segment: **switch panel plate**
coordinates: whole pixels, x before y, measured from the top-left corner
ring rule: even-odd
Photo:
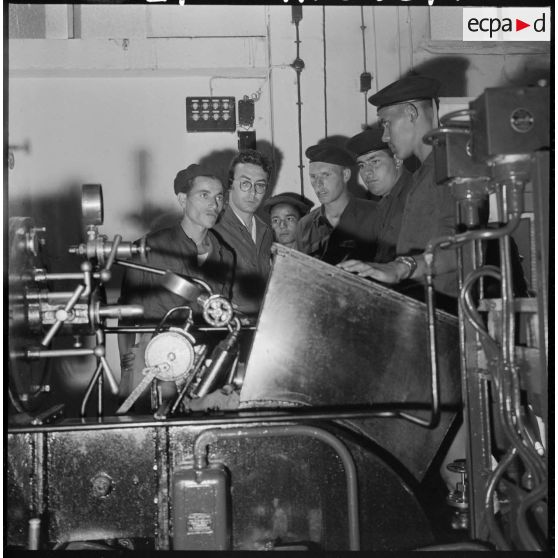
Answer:
[[[186,97],[186,128],[188,132],[235,132],[236,126],[235,97],[229,97],[195,96],[197,97]]]

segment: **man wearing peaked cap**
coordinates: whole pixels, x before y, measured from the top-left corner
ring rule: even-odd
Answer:
[[[281,244],[290,248],[296,248],[296,226],[301,217],[307,214],[314,204],[304,196],[293,192],[285,192],[274,196],[266,200],[262,207],[270,213],[270,219],[276,242]]]
[[[378,117],[383,130],[382,138],[398,158],[403,159],[415,155],[421,163],[420,168],[413,174],[411,187],[407,196],[396,246],[396,259],[386,263],[374,263],[354,260],[344,262],[340,265],[346,270],[390,284],[403,283],[399,290],[412,289],[407,292],[421,298],[423,294],[422,279],[427,271],[423,252],[431,238],[455,233],[454,203],[450,190],[435,183],[432,146],[423,142],[423,136],[438,126],[437,106],[440,83],[431,77],[414,75],[405,77],[389,85],[369,98],[369,102],[377,107]],[[437,292],[450,298],[438,297],[436,301],[445,303],[444,308],[456,312],[457,281],[455,250],[439,251],[436,258],[434,285]]]
[[[368,128],[351,138],[346,144],[346,148],[355,155],[359,170],[359,179],[371,194],[379,197],[377,204],[378,215],[375,221],[377,226],[376,235],[377,248],[374,262],[383,263],[392,261],[396,257],[395,250],[401,224],[402,216],[407,194],[412,184],[412,175],[403,165],[402,160],[394,156],[389,147],[382,139],[383,130],[377,126]]]
[[[422,164],[413,175],[413,182],[407,197],[396,247],[397,258],[387,263],[373,263],[355,260],[341,264],[346,270],[390,284],[400,284],[397,288],[409,295],[420,298],[424,297],[423,279],[426,272],[426,265],[423,253],[429,241],[436,237],[455,234],[455,204],[449,188],[436,184],[432,146],[424,143],[423,136],[438,126],[437,109],[437,97],[440,85],[436,80],[423,76],[408,76],[386,87],[370,97],[369,102],[377,107],[379,120],[384,130],[382,138],[399,158],[405,159],[414,154]],[[458,289],[456,269],[457,265],[455,250],[438,250],[434,262],[434,287],[437,292],[436,305],[456,314]],[[465,442],[465,428],[461,427],[455,435],[443,460],[440,473],[449,489],[455,481],[450,478],[446,465],[455,459],[466,455]]]
[[[173,226],[146,233],[145,242],[149,250],[145,255],[146,261],[140,261],[139,255],[132,258],[139,263],[202,280],[209,284],[214,293],[230,297],[232,293],[234,255],[232,251],[212,229],[223,207],[223,186],[220,179],[210,170],[195,163],[177,173],[174,182],[174,191],[182,211],[182,219]],[[170,308],[184,305],[184,299],[163,287],[162,276],[133,269],[126,269],[122,284],[120,300],[121,304],[140,304],[144,309],[143,317],[133,323],[120,322],[119,325],[157,325]],[[141,380],[144,366],[144,352],[151,337],[151,333],[142,333],[136,341],[136,334],[118,334],[118,341],[121,363],[121,379],[118,397],[125,399]],[[150,412],[149,389],[134,405],[136,412]],[[162,382],[163,393],[171,397],[176,389],[174,382]],[[172,316],[182,324],[186,318],[185,313],[177,312]],[[194,306],[194,311],[201,311],[200,307]]]
[[[375,244],[372,239],[376,209],[374,202],[355,198],[348,190],[348,184],[355,161],[352,155],[346,150],[336,145],[324,143],[308,147],[305,153],[309,161],[309,172],[311,184],[321,204],[298,222],[296,234],[296,245],[298,250],[332,264],[336,264],[347,258],[374,258]]]
[[[439,90],[441,85],[438,80],[426,76],[412,75],[403,78],[387,86],[370,97],[368,101],[379,109],[387,106],[404,102],[437,99]]]

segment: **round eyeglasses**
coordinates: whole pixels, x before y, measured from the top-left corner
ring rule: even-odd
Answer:
[[[248,180],[244,179],[240,180],[237,179],[239,183],[240,190],[246,192],[250,191],[253,187],[257,194],[262,194],[266,191],[267,187],[267,182],[263,181],[258,181],[253,183]]]

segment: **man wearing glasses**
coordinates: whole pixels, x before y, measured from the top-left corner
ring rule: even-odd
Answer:
[[[254,150],[243,150],[236,155],[229,166],[229,191],[228,203],[215,229],[235,253],[236,261],[232,300],[238,311],[249,316],[257,316],[263,297],[270,270],[271,244],[274,236],[269,226],[255,214],[266,193],[271,173],[271,164],[263,154]]]

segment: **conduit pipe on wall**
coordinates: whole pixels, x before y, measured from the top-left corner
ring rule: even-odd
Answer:
[[[278,436],[308,436],[329,445],[338,455],[343,463],[347,484],[347,494],[349,533],[349,542],[350,550],[360,550],[360,544],[357,473],[354,461],[346,446],[334,435],[320,428],[307,425],[276,425],[274,426],[261,426],[236,429],[212,429],[204,431],[195,438],[193,449],[194,459],[194,468],[200,470],[209,465],[207,454],[209,445],[223,439],[256,438]]]

